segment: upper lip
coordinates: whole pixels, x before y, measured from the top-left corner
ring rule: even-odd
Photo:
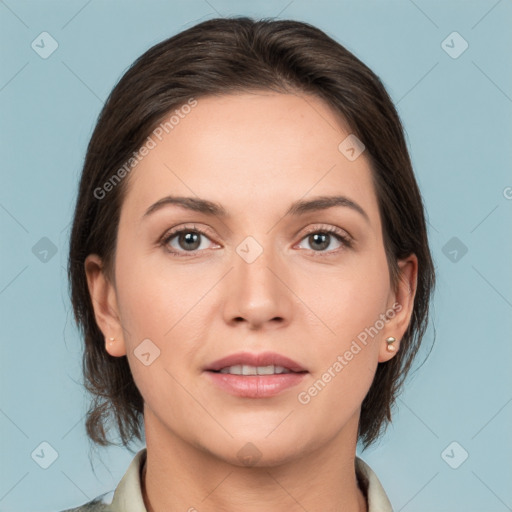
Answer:
[[[280,366],[294,372],[304,372],[308,371],[295,361],[285,356],[272,352],[264,352],[255,354],[246,352],[238,352],[217,360],[208,365],[205,369],[207,371],[218,371],[224,368],[232,366],[241,365],[256,366],[254,367],[275,365],[276,366]]]

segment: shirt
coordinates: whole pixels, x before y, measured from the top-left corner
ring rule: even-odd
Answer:
[[[101,495],[79,507],[65,510],[61,512],[147,512],[142,496],[141,485],[141,474],[146,455],[147,448],[142,448],[135,456],[115,490]],[[368,512],[393,512],[391,504],[378,478],[368,464],[356,456],[355,461],[356,474],[359,485],[366,497],[368,505]]]

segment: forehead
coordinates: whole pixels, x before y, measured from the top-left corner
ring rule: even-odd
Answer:
[[[297,199],[313,195],[340,193],[357,200],[370,215],[378,213],[369,160],[364,152],[354,160],[350,160],[338,147],[351,133],[341,118],[325,103],[315,96],[261,92],[198,98],[196,107],[171,113],[162,122],[169,121],[174,113],[173,121],[150,135],[153,147],[131,172],[123,209],[136,210],[140,214],[155,201],[168,194],[196,196],[222,203],[233,215],[249,212],[262,214],[261,204],[281,209]]]

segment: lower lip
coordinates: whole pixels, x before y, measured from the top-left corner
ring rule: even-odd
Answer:
[[[211,371],[206,372],[217,386],[227,392],[233,395],[246,398],[265,398],[272,397],[289,388],[295,386],[301,382],[307,372],[301,373],[291,373],[268,375],[252,375],[246,376],[240,375],[224,374]]]

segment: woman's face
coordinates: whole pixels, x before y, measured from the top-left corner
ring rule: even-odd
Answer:
[[[274,464],[293,459],[342,437],[355,440],[361,404],[370,387],[378,363],[394,357],[386,348],[386,337],[395,336],[397,349],[410,317],[415,288],[416,258],[399,262],[406,278],[397,291],[391,286],[377,202],[368,157],[349,139],[339,146],[350,134],[327,105],[316,97],[260,92],[202,98],[171,127],[150,135],[155,145],[131,172],[120,218],[115,263],[115,284],[110,284],[96,268],[97,259],[90,257],[86,265],[98,322],[105,336],[115,336],[116,342],[106,349],[114,356],[126,355],[136,383],[144,399],[146,431],[157,432],[161,439],[179,439],[231,463],[243,465],[249,452],[262,463]],[[305,371],[301,374],[232,376],[205,370],[219,359],[242,352],[254,355],[269,351],[293,360]],[[195,209],[163,199],[169,196],[192,199]],[[328,207],[315,199],[344,197]],[[223,214],[204,207],[203,200],[216,204]]]

